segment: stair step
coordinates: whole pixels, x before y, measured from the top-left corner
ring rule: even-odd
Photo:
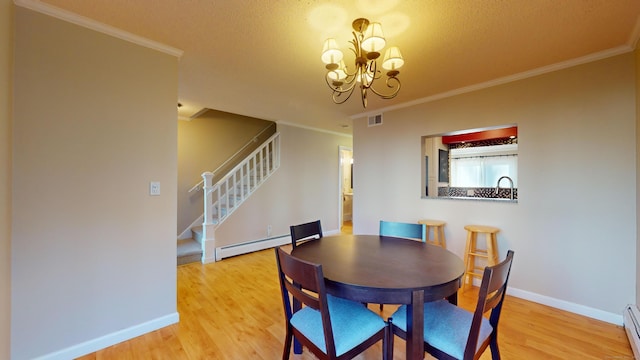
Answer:
[[[200,262],[202,257],[202,249],[200,243],[193,239],[182,239],[178,240],[177,247],[177,265],[181,265],[196,262]]]
[[[196,226],[192,228],[191,227],[192,236],[195,241],[199,243],[200,242],[202,241],[203,237],[203,227],[201,226]]]

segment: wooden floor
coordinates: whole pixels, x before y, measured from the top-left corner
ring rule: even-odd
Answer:
[[[208,264],[193,263],[178,267],[178,310],[180,317],[179,323],[79,358],[83,360],[117,359],[121,360],[132,359],[281,359],[284,334],[283,312],[277,279],[274,249],[269,249]],[[622,327],[580,316],[513,297],[507,296],[503,310],[499,331],[499,343],[503,359],[633,359],[632,351]],[[468,309],[474,308],[477,288],[459,294],[459,305]],[[379,344],[360,355],[357,359],[381,359],[381,346]],[[404,341],[396,337],[394,359],[405,359]],[[290,359],[314,359],[307,351],[301,355],[292,355]],[[384,317],[389,316],[396,307],[387,304],[384,308]],[[486,351],[481,359],[491,359],[490,351]],[[377,305],[370,305],[371,310],[377,310]]]

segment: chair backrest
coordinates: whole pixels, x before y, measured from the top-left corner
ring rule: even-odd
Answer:
[[[478,300],[471,325],[470,332],[465,349],[464,358],[473,358],[476,352],[481,323],[483,314],[490,310],[489,322],[493,328],[493,332],[496,333],[504,299],[506,294],[507,285],[514,254],[513,250],[509,250],[504,261],[496,265],[487,267],[484,270],[482,281],[479,291]]]
[[[296,258],[284,251],[280,247],[276,247],[276,257],[282,296],[285,313],[286,321],[289,322],[294,312],[300,309],[304,305],[315,309],[319,311],[321,315],[325,337],[325,341],[327,353],[335,357],[336,352],[334,338],[330,320],[323,272],[321,264],[316,264]],[[292,297],[293,303],[290,301],[289,293]],[[305,340],[298,338],[303,342]]]
[[[420,240],[423,242],[426,242],[426,228],[425,224],[396,222],[384,221],[380,220],[380,225],[379,234],[383,236],[390,236],[408,238]]]
[[[318,239],[322,238],[322,231],[320,219],[315,221],[297,225],[290,226],[290,230],[292,243],[293,247],[295,248],[299,242],[314,239]]]

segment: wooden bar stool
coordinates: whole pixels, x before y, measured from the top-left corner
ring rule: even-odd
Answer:
[[[426,228],[426,242],[439,246],[446,249],[446,241],[444,233],[444,226],[446,222],[438,220],[427,219],[423,219],[418,221],[419,224],[424,224]],[[433,230],[433,239],[431,236],[431,230]]]
[[[492,266],[498,263],[497,233],[501,230],[495,227],[480,225],[467,225],[464,227],[467,232],[467,238],[465,251],[464,255],[465,271],[463,282],[463,287],[472,286],[474,277],[482,278],[484,267],[476,264],[476,258],[486,259],[486,266]],[[479,249],[477,246],[477,240],[478,234],[485,234],[486,240],[486,249]]]

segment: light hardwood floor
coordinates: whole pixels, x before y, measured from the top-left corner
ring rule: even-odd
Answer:
[[[178,267],[178,311],[180,315],[179,323],[116,345],[80,358],[81,360],[122,359],[277,359],[281,358],[284,334],[283,310],[278,286],[274,250],[270,249],[205,265],[194,263]],[[499,343],[503,359],[633,359],[632,352],[622,327],[584,317],[513,297],[507,296],[503,310],[499,331]],[[476,288],[459,295],[459,305],[470,310],[475,306]],[[356,359],[381,359],[381,347],[379,343]],[[394,359],[405,359],[404,341],[396,337]],[[307,351],[301,355],[292,355],[291,359],[314,359]],[[384,317],[389,316],[397,307],[388,305],[384,309]],[[486,351],[481,359],[491,359],[490,351]],[[375,312],[378,305],[370,305]]]

